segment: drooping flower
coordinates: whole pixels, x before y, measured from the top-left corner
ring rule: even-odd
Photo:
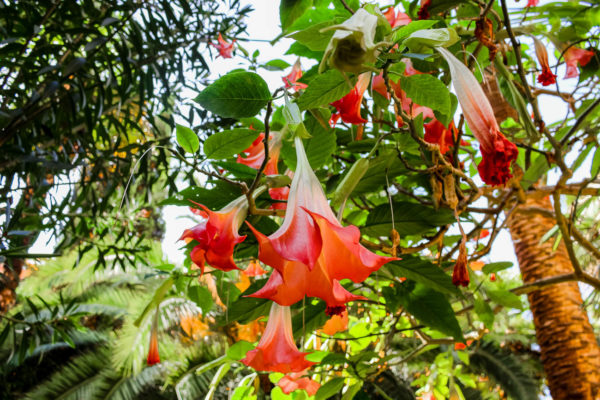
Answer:
[[[230,43],[223,39],[222,35],[220,32],[218,38],[218,44],[216,45],[212,44],[218,51],[220,56],[224,58],[232,58],[232,55],[234,47],[235,39]]]
[[[436,47],[437,51],[445,58],[449,65],[452,78],[452,83],[467,123],[469,127],[479,142],[482,155],[482,160],[478,166],[478,172],[485,183],[492,185],[504,185],[512,176],[510,170],[511,165],[518,155],[518,150],[514,143],[508,141],[500,131],[492,107],[476,79],[469,69],[447,50],[441,47]]]
[[[467,267],[467,258],[466,241],[464,237],[461,241],[459,248],[459,254],[455,263],[452,276],[452,281],[455,286],[462,286],[467,287],[470,281],[469,274]]]
[[[270,312],[269,317],[265,331],[256,348],[248,352],[245,357],[241,362],[248,366],[253,368],[258,371],[266,371],[286,373],[303,371],[316,363],[305,360],[306,353],[299,351],[294,341],[292,328],[290,308],[273,303]]]
[[[213,267],[223,271],[229,271],[234,269],[238,269],[233,259],[234,246],[244,241],[246,236],[241,236],[237,233],[246,216],[248,206],[246,196],[241,196],[219,211],[215,212],[200,204],[196,204],[204,213],[203,217],[205,218],[201,223],[190,229],[186,229],[179,240],[188,239],[193,239],[199,243],[191,250],[191,259],[204,273],[204,267],[205,261]]]
[[[564,58],[566,62],[566,72],[565,79],[572,78],[579,76],[578,63],[580,66],[584,66],[588,64],[593,56],[594,56],[594,52],[589,50],[585,50],[575,46],[571,46],[564,54]]]
[[[284,394],[289,394],[296,390],[305,390],[309,396],[314,396],[317,392],[321,385],[317,382],[313,380],[306,376],[304,371],[302,372],[292,373],[285,376],[280,379],[277,384],[282,390]]]
[[[527,6],[525,7],[534,7],[538,6],[539,2],[539,0],[528,0]]]
[[[158,309],[157,309],[153,318],[150,334],[150,338],[149,349],[147,359],[147,365],[151,366],[156,364],[160,362],[159,352],[158,345]]]
[[[309,86],[306,83],[297,82],[302,76],[302,72],[301,68],[300,59],[298,59],[293,66],[291,72],[289,74],[282,78],[286,88],[292,88],[295,90],[305,89]]]
[[[385,17],[390,24],[393,29],[399,26],[403,26],[408,24],[411,22],[411,18],[406,14],[402,12],[396,12],[392,5],[384,14]]]
[[[548,54],[545,46],[541,41],[534,37],[534,44],[537,58],[543,71],[538,75],[537,81],[543,85],[543,86],[547,86],[556,83],[556,75],[552,73],[549,64],[548,58]]]
[[[263,275],[267,273],[261,266],[259,261],[255,259],[251,261],[250,262],[247,267],[243,272],[246,276],[253,277],[259,276]]]
[[[458,133],[453,121],[449,123],[449,127],[445,127],[441,122],[435,119],[431,122],[424,125],[425,131],[424,139],[429,143],[438,144],[441,154],[444,154],[453,146]]]
[[[430,17],[429,7],[431,6],[431,1],[433,0],[421,0],[421,4],[417,14],[418,15],[418,19],[421,20],[429,19]]]
[[[343,122],[354,124],[363,124],[369,121],[363,119],[360,113],[361,106],[364,93],[368,87],[370,80],[370,72],[367,72],[360,75],[354,88],[350,92],[340,99],[330,104],[335,107],[337,111],[331,116],[334,126],[337,119],[341,118]]]
[[[297,167],[291,186],[286,214],[283,223],[279,229],[268,237],[251,227],[259,242],[259,259],[264,263],[274,268],[266,285],[251,296],[271,299],[281,305],[292,305],[306,296],[322,298],[327,304],[329,314],[338,314],[342,312],[347,302],[363,298],[349,292],[340,284],[340,280],[349,279],[355,282],[361,282],[384,264],[395,259],[376,255],[360,245],[360,231],[354,226],[343,227],[337,220],[328,203],[320,183],[310,166],[301,139],[297,137],[295,141],[297,160]]]
[[[324,30],[336,30],[327,47],[319,68],[319,72],[323,71],[327,64],[331,67],[346,72],[359,73],[365,70],[364,65],[375,61],[379,51],[379,46],[374,43],[378,18],[361,7],[347,20],[341,24],[325,28]]]

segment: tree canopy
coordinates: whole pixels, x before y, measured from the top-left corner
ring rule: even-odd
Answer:
[[[598,398],[600,394],[597,293],[600,288],[598,220],[600,96],[599,7],[592,2],[509,3],[493,0],[363,2],[356,0],[280,0],[278,22],[280,30],[271,45],[288,38],[286,54],[248,53],[244,43],[266,38],[247,37],[246,24],[259,17],[240,1],[56,1],[1,3],[0,156],[2,223],[0,283],[0,352],[3,397],[38,399],[464,399]],[[181,231],[182,265],[173,264],[159,246],[167,223]],[[45,231],[57,241],[53,254],[31,254],[30,247]],[[512,237],[518,265],[507,255],[490,257],[491,250],[508,247],[506,231]],[[186,219],[162,220],[161,207],[178,205]],[[219,76],[209,73],[216,57],[229,68]],[[266,79],[267,71],[278,71],[282,81]]]

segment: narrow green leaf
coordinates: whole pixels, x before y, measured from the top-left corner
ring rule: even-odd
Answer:
[[[214,113],[223,117],[238,118],[251,117],[259,113],[260,111],[272,98],[268,87],[265,81],[257,73],[242,71],[235,71],[223,76],[202,91],[195,99],[202,107]]]
[[[482,269],[482,270],[485,274],[489,274],[498,272],[509,268],[513,266],[513,262],[492,262],[494,263],[489,263],[485,265]]]
[[[255,130],[240,128],[235,128],[237,129],[228,130],[215,133],[206,139],[204,143],[204,152],[207,158],[216,159],[222,159],[227,158],[242,152],[250,146],[260,133]]]
[[[523,309],[523,305],[521,301],[520,297],[509,291],[500,289],[493,290],[491,289],[486,289],[486,293],[492,301],[505,307],[517,309]]]
[[[315,396],[315,400],[325,400],[341,392],[344,385],[344,378],[334,378],[322,385],[317,392]]]
[[[178,143],[186,152],[191,153],[195,153],[199,150],[200,144],[198,137],[195,132],[191,129],[187,127],[177,124],[176,127],[176,138]]]
[[[392,42],[398,42],[403,39],[407,37],[414,32],[424,29],[428,29],[435,25],[439,21],[435,20],[420,20],[416,21],[413,21],[397,30],[393,35]]]
[[[342,74],[337,70],[330,70],[322,74],[318,75],[310,81],[306,90],[298,100],[299,107],[304,110],[312,108],[316,108],[322,105],[326,105],[339,99],[351,91],[352,87],[349,86],[348,83]]]
[[[344,20],[341,18],[336,18],[331,20],[312,25],[303,30],[294,33],[289,36],[308,48],[313,51],[325,51],[331,38],[336,30],[328,30],[324,32],[321,32],[322,29],[332,25],[341,24]]]
[[[479,295],[475,295],[474,302],[474,309],[476,313],[487,328],[491,330],[493,328],[494,316],[493,311],[487,302]]]
[[[432,208],[420,204],[407,202],[393,202],[393,208],[394,212],[393,217],[396,229],[400,235],[419,235],[427,232],[437,227],[451,223],[455,220],[453,214],[450,210],[444,209],[435,210]],[[369,214],[363,230],[366,234],[374,236],[388,236],[392,228],[392,215],[389,204],[383,204],[374,208]]]
[[[336,145],[336,136],[333,129],[324,129],[314,117],[308,116],[304,123],[306,130],[310,133],[311,137],[303,141],[308,160],[313,169],[318,169],[330,162],[331,156],[335,151]],[[295,170],[297,162],[295,149],[292,142],[287,141],[282,145],[281,154],[283,159],[288,168]]]

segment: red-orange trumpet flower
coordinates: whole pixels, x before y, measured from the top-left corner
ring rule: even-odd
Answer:
[[[377,255],[360,245],[360,231],[354,226],[342,227],[330,208],[320,183],[309,165],[301,138],[295,138],[297,161],[297,167],[291,186],[285,218],[280,228],[268,237],[251,227],[259,243],[259,259],[274,269],[266,285],[252,296],[272,299],[281,305],[289,306],[299,301],[305,296],[322,298],[327,304],[327,314],[340,314],[345,308],[345,303],[362,298],[347,291],[339,282],[343,279],[350,279],[355,282],[361,282],[387,262],[396,259]]]
[[[301,68],[300,59],[298,59],[293,66],[291,72],[289,74],[282,78],[286,88],[292,88],[295,90],[305,89],[309,86],[306,83],[297,82],[302,76],[302,72]]]
[[[445,127],[441,122],[435,119],[431,122],[424,125],[425,131],[424,139],[429,143],[438,144],[441,153],[444,154],[453,146],[458,133],[453,121],[449,123],[449,127]]]
[[[244,241],[246,236],[241,236],[237,233],[246,216],[248,206],[246,196],[241,196],[219,211],[212,211],[203,205],[195,203],[201,210],[199,214],[206,219],[191,229],[186,229],[179,240],[188,239],[192,239],[198,242],[191,252],[191,259],[203,272],[205,262],[220,270],[227,271],[238,269],[233,259],[234,246]],[[260,193],[264,192],[264,187],[261,187]]]
[[[510,170],[511,165],[518,155],[518,150],[515,144],[506,139],[499,129],[492,107],[483,90],[470,70],[445,48],[437,47],[438,52],[445,58],[449,65],[452,78],[452,83],[467,123],[479,143],[482,154],[482,160],[478,166],[478,172],[485,183],[492,185],[503,185],[512,177]]]
[[[330,104],[335,107],[337,111],[330,117],[333,124],[341,117],[343,122],[354,124],[362,124],[367,122],[360,114],[361,105],[364,94],[370,82],[370,72],[367,72],[360,75],[354,88],[346,95],[340,99]]]
[[[257,347],[247,353],[245,358],[241,362],[248,366],[253,368],[258,371],[266,371],[286,373],[303,371],[315,364],[305,359],[307,353],[299,351],[294,341],[292,328],[290,308],[273,303],[265,331],[259,342]]]
[[[157,309],[153,318],[150,334],[150,339],[149,350],[147,358],[147,365],[151,366],[156,364],[160,362],[159,352],[158,345],[158,309]]]
[[[585,50],[575,46],[571,46],[564,54],[564,58],[566,62],[566,72],[565,79],[572,78],[579,76],[578,64],[581,66],[586,66],[594,55],[594,51]]]
[[[556,83],[556,75],[552,73],[549,64],[548,58],[548,54],[546,48],[542,42],[536,38],[533,38],[535,47],[536,55],[540,64],[542,71],[538,76],[537,81],[543,85],[543,86],[547,86]]]
[[[222,35],[220,32],[218,38],[218,44],[216,45],[212,44],[218,51],[220,56],[224,58],[232,58],[232,55],[234,47],[235,39],[230,43],[223,39]]]
[[[322,385],[306,376],[305,377],[305,372],[298,372],[296,373],[292,373],[281,378],[276,384],[282,389],[283,393],[288,394],[296,390],[305,390],[309,396],[314,396]]]
[[[384,14],[384,15],[390,24],[392,29],[401,26],[407,25],[411,22],[411,18],[406,14],[402,12],[396,12],[392,5]]]

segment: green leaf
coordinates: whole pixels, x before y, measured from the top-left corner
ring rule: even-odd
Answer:
[[[363,381],[358,381],[360,382],[354,383],[355,384],[349,386],[346,391],[342,396],[342,400],[350,400],[354,399],[355,395],[359,392],[363,385]]]
[[[599,174],[600,170],[600,148],[597,148],[595,152],[592,160],[591,169],[590,173],[592,178],[596,177]]]
[[[178,143],[186,152],[191,153],[195,153],[199,150],[200,144],[198,137],[195,132],[191,129],[187,127],[177,124],[176,127],[176,138]]]
[[[380,155],[373,160],[370,161],[369,168],[361,180],[354,189],[353,193],[358,194],[367,193],[378,189],[382,190],[385,185],[396,176],[398,176],[406,172],[406,168],[399,159],[395,151],[379,151]],[[387,174],[388,178],[386,181],[386,175]]]
[[[213,210],[217,210],[223,207],[241,195],[239,188],[222,181],[217,181],[214,187],[210,189],[194,186],[189,187],[181,191],[176,195],[161,202],[162,205],[194,206],[193,202],[200,203]]]
[[[483,265],[482,271],[483,273],[488,274],[495,273],[509,268],[513,266],[513,262],[492,262],[494,263],[489,263],[484,266]]]
[[[547,172],[550,168],[548,161],[543,154],[539,154],[534,157],[532,162],[529,168],[525,172],[521,181],[521,185],[524,190],[527,190],[530,186],[538,181],[541,176]]]
[[[312,108],[316,108],[322,105],[327,105],[341,98],[352,90],[345,78],[338,70],[330,70],[317,76],[311,80],[307,88],[298,100],[299,107],[304,110]]]
[[[428,232],[437,227],[452,223],[455,220],[453,214],[450,210],[444,209],[435,210],[432,208],[420,204],[407,202],[393,202],[395,228],[400,235],[419,235]],[[392,227],[392,215],[389,204],[383,204],[374,208],[369,214],[363,230],[364,234],[381,237],[388,237]]]
[[[289,63],[283,60],[279,59],[275,59],[269,61],[263,65],[261,66],[264,68],[270,71],[280,71],[284,70],[289,67],[291,67]]]
[[[403,256],[401,261],[394,261],[385,265],[382,269],[388,269],[395,277],[403,277],[420,283],[430,288],[446,294],[455,295],[459,293],[452,281],[451,277],[440,268],[429,261],[412,256]]]
[[[215,133],[206,139],[204,143],[204,152],[207,158],[218,159],[223,159],[242,152],[250,146],[259,135],[259,131],[242,128],[235,128],[237,129],[228,130]]]
[[[313,51],[325,51],[335,31],[334,29],[323,32],[319,32],[324,28],[344,22],[343,18],[335,18],[335,19],[312,25],[305,29],[294,33],[289,36],[308,48]]]
[[[266,283],[267,279],[262,279],[256,281],[245,291],[239,296],[237,300],[230,305],[227,314],[228,321],[236,321],[242,324],[246,324],[255,320],[262,316],[268,315],[271,304],[269,300],[261,298],[245,297],[260,289]],[[226,322],[224,319],[222,322]]]
[[[202,107],[222,117],[237,118],[251,117],[259,113],[262,108],[271,100],[271,95],[268,87],[265,81],[256,73],[243,71],[235,71],[223,76],[203,90],[195,99]]]
[[[327,315],[325,314],[326,306],[323,301],[319,301],[315,304],[308,300],[307,299],[304,311],[300,310],[297,314],[295,314],[292,320],[293,331],[294,337],[298,338],[305,333],[314,331],[322,327],[328,319]]]
[[[215,162],[212,164],[225,170],[225,173],[230,173],[235,177],[242,180],[246,180],[253,179],[258,171],[246,165],[235,162],[222,161],[220,162]]]
[[[313,2],[312,0],[281,0],[279,9],[280,13],[280,20],[283,32],[285,32],[289,26],[291,26],[298,18],[302,16],[305,11],[312,6]]]
[[[493,328],[494,316],[493,311],[487,302],[479,295],[475,295],[474,302],[474,309],[476,313],[487,328],[491,330]]]
[[[315,396],[315,400],[325,400],[341,392],[342,387],[343,389],[345,378],[334,378],[322,385],[317,392]]]
[[[247,352],[254,349],[254,345],[248,341],[240,340],[232,345],[227,351],[226,354],[228,358],[237,361],[242,359],[246,356]]]
[[[523,305],[521,301],[520,297],[510,291],[499,289],[491,290],[493,289],[486,289],[486,292],[490,299],[496,303],[508,308],[523,309]]]
[[[429,29],[440,21],[434,20],[420,20],[418,21],[413,21],[397,30],[393,35],[392,42],[398,42],[412,34],[414,32],[424,29]]]
[[[309,115],[303,124],[312,137],[303,140],[306,153],[310,164],[313,169],[317,169],[329,163],[331,156],[335,151],[336,145],[336,137],[333,129],[326,129],[313,117]],[[292,170],[296,170],[296,152],[292,142],[284,142],[281,150],[281,154],[286,166]]]
[[[458,341],[464,341],[461,329],[456,318],[454,311],[445,296],[438,292],[418,283],[411,288],[411,282],[407,281],[402,284],[397,286],[397,292],[399,296],[399,300],[406,310],[424,324],[443,333],[451,336]]]
[[[208,314],[212,308],[214,303],[211,292],[207,288],[203,286],[199,286],[195,285],[188,288],[188,298],[198,305],[202,310],[203,315]]]
[[[401,86],[407,95],[413,102],[422,106],[428,107],[435,111],[438,111],[442,114],[446,115],[450,114],[452,104],[450,97],[450,93],[447,87],[438,79],[428,74],[417,74],[410,76],[405,76],[401,77]]]

